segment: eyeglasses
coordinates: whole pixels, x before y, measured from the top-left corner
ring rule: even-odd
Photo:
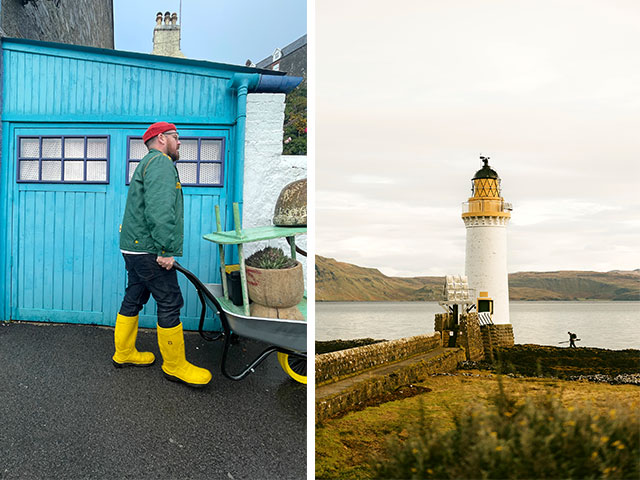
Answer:
[[[174,136],[177,142],[179,139],[179,134],[176,132],[163,132],[163,135],[167,136],[169,135]]]

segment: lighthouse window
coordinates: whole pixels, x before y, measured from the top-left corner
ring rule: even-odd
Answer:
[[[488,179],[483,178],[479,179],[475,179],[473,183],[474,195],[478,197],[496,197],[500,196],[500,188],[499,179]]]
[[[17,182],[24,183],[108,183],[109,141],[109,136],[39,136],[35,137],[18,137],[18,169]]]
[[[176,164],[181,184],[185,186],[223,186],[225,139],[220,137],[180,137],[180,158]],[[141,137],[128,137],[127,185],[129,184],[137,166],[142,158],[147,154],[148,150],[144,144]]]

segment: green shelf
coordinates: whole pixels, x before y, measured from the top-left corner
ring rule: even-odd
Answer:
[[[218,244],[220,261],[223,291],[225,300],[229,300],[229,292],[225,272],[225,258],[223,245],[237,245],[241,282],[243,305],[242,310],[245,316],[249,316],[250,312],[246,276],[245,259],[244,255],[243,244],[286,237],[291,249],[291,258],[296,259],[295,235],[307,233],[307,227],[287,227],[265,226],[242,229],[240,217],[239,203],[233,202],[233,213],[235,230],[229,231],[221,231],[221,219],[219,205],[215,206],[217,232],[202,235],[205,240]],[[306,302],[304,315],[306,319]]]

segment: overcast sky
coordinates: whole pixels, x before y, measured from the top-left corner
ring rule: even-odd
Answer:
[[[319,254],[401,276],[456,274],[464,271],[465,228],[461,218],[461,204],[470,196],[471,178],[481,166],[480,153],[491,157],[490,164],[502,178],[503,198],[514,205],[508,232],[508,271],[593,270],[640,269],[640,3],[632,0],[459,0],[439,1],[323,0],[316,3],[317,59],[316,249]]]
[[[182,0],[182,9],[181,50],[187,57],[239,65],[244,65],[247,59],[257,62],[272,54],[274,50],[285,46],[307,33],[306,26],[306,2],[302,0]],[[180,12],[180,0],[114,0],[115,47],[122,50],[150,53],[153,47],[152,39],[156,13],[160,11]]]

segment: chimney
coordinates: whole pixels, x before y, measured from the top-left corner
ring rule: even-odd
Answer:
[[[177,24],[178,16],[175,12],[172,14],[168,11],[163,14],[159,11],[156,15],[156,24],[153,35],[153,49],[152,54],[159,55],[186,58],[180,49],[181,26]]]

